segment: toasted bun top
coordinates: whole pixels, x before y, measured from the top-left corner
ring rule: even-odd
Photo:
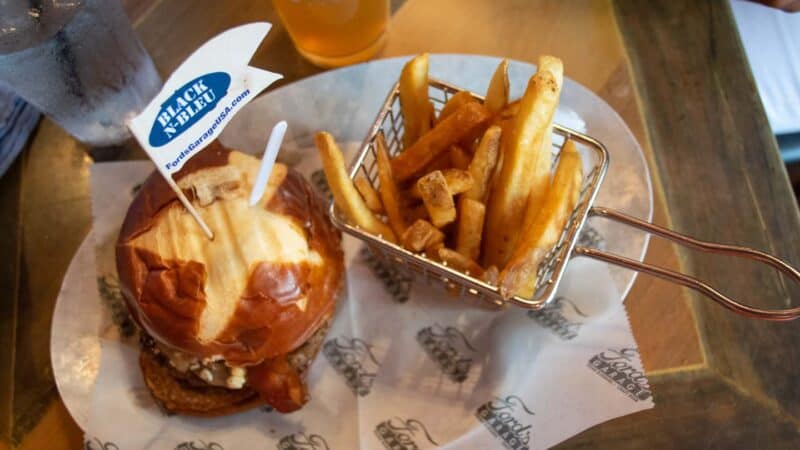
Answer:
[[[182,351],[205,357],[221,357],[234,364],[249,365],[292,351],[312,335],[332,314],[344,272],[340,234],[327,219],[324,202],[298,173],[281,164],[275,164],[263,199],[253,207],[248,206],[249,194],[260,163],[254,157],[230,150],[215,142],[191,159],[174,178],[215,234],[214,241],[208,240],[159,173],[151,174],[131,204],[123,224],[117,244],[116,258],[122,292],[136,322],[155,338]]]

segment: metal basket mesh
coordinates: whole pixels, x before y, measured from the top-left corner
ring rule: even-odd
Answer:
[[[346,222],[346,218],[331,204],[330,212],[334,223],[345,232],[365,241],[375,256],[418,280],[423,280],[429,284],[446,288],[449,293],[465,300],[495,307],[502,307],[510,303],[530,309],[542,309],[555,295],[555,291],[565,270],[570,254],[607,169],[608,155],[602,144],[590,137],[555,124],[552,139],[553,159],[557,159],[561,147],[567,138],[573,139],[581,155],[584,168],[584,178],[578,202],[557,244],[550,250],[538,269],[538,282],[533,296],[529,299],[514,297],[506,301],[502,299],[497,288],[477,278],[466,275],[440,263],[411,252],[399,246],[382,240]],[[377,174],[374,142],[379,133],[383,133],[391,157],[402,151],[403,125],[403,115],[400,107],[398,86],[396,84],[384,103],[351,166],[350,175],[352,179],[361,176],[366,177],[377,191],[379,184]],[[438,113],[450,97],[462,89],[437,80],[429,80],[429,97]],[[481,96],[471,93],[475,97],[482,100]]]

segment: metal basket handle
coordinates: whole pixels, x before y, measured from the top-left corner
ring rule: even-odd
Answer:
[[[800,307],[775,310],[757,308],[743,304],[727,296],[705,282],[691,276],[592,248],[574,247],[574,253],[603,261],[615,265],[651,275],[691,288],[705,295],[722,306],[744,316],[773,321],[788,321],[800,317]],[[688,247],[708,253],[724,254],[756,260],[765,263],[782,272],[800,283],[800,271],[772,255],[750,248],[714,243],[698,240],[608,208],[600,207],[592,207],[588,215],[607,218],[637,229],[642,230]]]

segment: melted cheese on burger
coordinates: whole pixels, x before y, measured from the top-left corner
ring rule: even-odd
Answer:
[[[288,216],[272,213],[265,208],[286,176],[287,168],[281,164],[274,165],[265,194],[257,205],[250,207],[247,200],[258,169],[258,161],[250,156],[234,152],[230,156],[228,170],[222,171],[201,170],[182,179],[179,184],[182,189],[191,189],[195,194],[195,203],[203,206],[197,209],[204,220],[215,234],[214,241],[208,239],[188,212],[182,207],[167,208],[159,214],[168,215],[155,222],[155,226],[133,239],[133,246],[151,251],[166,259],[200,262],[205,265],[207,275],[205,286],[206,305],[200,317],[197,338],[201,343],[210,342],[222,332],[238,304],[238,298],[245,289],[250,274],[259,263],[298,263],[307,262],[312,265],[323,264],[320,255],[310,249],[303,228]],[[305,310],[305,298],[295,303],[300,310]]]

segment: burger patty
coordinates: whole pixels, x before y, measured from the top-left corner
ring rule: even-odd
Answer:
[[[191,384],[185,380],[173,377],[174,371],[169,370],[168,366],[160,363],[154,353],[147,351],[141,351],[139,360],[140,366],[146,386],[161,409],[168,414],[180,414],[211,417],[220,416],[254,408],[263,402],[255,391],[249,388],[237,389],[230,389],[208,385],[200,386]]]
[[[159,351],[153,338],[142,331],[140,335],[141,352],[140,363],[147,387],[160,406],[169,413],[178,413],[203,416],[215,416],[249,409],[263,403],[257,392],[246,383],[239,389],[231,389],[210,384],[204,380],[194,371],[188,370],[184,372],[177,370],[163,353]],[[321,347],[330,325],[329,319],[302,345],[287,355],[288,364],[303,378]]]

